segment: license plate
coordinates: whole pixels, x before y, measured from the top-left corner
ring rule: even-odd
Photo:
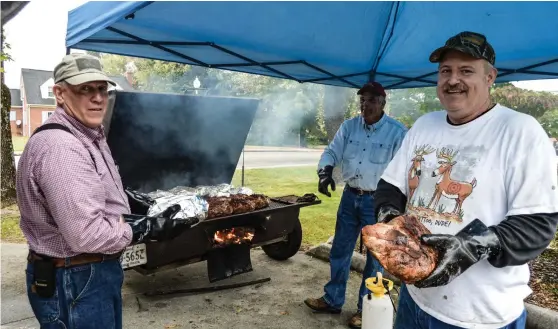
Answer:
[[[120,261],[123,269],[125,269],[141,265],[147,263],[146,245],[143,243],[127,247],[122,254],[120,258]]]

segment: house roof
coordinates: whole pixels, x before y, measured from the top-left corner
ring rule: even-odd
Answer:
[[[133,91],[134,89],[133,87],[124,76],[110,76],[110,78],[114,81],[125,91]]]
[[[40,87],[49,79],[53,78],[53,72],[51,71],[28,69],[22,68],[22,75],[23,83],[27,104],[54,105],[56,101],[52,98],[42,98]]]
[[[11,106],[22,106],[22,103],[20,89],[10,89],[11,102]]]
[[[25,94],[28,104],[49,105],[54,105],[56,101],[52,98],[42,98],[40,87],[47,81],[53,77],[53,71],[38,70],[32,69],[24,69],[22,71],[22,77],[24,85]],[[110,76],[123,90],[128,91],[135,90],[133,88],[124,76]]]

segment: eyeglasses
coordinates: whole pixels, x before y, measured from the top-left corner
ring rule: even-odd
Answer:
[[[110,92],[111,92],[113,88],[109,88],[108,85],[104,85],[96,86],[84,84],[86,85],[76,86],[69,85],[69,88],[76,94],[81,96],[92,97],[97,96],[95,95],[99,94],[104,97],[108,97],[109,93]]]

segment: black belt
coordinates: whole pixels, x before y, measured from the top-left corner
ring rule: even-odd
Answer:
[[[375,192],[375,191],[362,190],[362,189],[352,187],[348,186],[349,191],[350,191],[358,195],[363,195],[365,194],[373,196]]]

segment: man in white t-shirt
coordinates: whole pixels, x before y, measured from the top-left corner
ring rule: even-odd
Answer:
[[[446,44],[431,54],[430,62],[439,63],[437,93],[445,110],[426,114],[417,120],[405,137],[401,147],[382,175],[376,194],[376,214],[379,221],[386,222],[403,213],[416,215],[433,234],[422,236],[422,242],[436,247],[441,252],[437,266],[429,277],[412,285],[404,285],[401,290],[395,329],[493,328],[519,329],[525,327],[526,315],[523,301],[531,292],[528,285],[530,274],[527,263],[542,253],[554,237],[558,221],[558,189],[555,153],[543,128],[533,117],[492,102],[489,91],[497,76],[494,50],[482,34],[463,32],[447,40]]]

